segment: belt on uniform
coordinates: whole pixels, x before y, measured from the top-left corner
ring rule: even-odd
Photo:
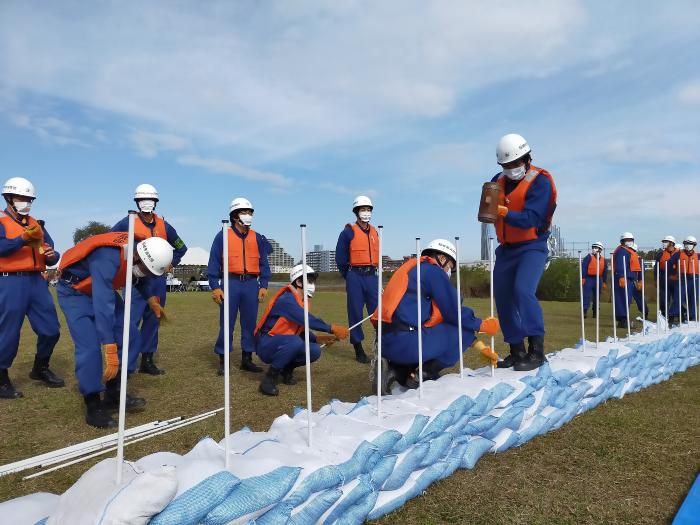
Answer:
[[[348,269],[356,273],[363,274],[375,274],[377,270],[377,267],[373,266],[369,265],[371,266],[352,266]]]
[[[257,279],[259,275],[257,274],[242,274],[230,273],[229,275],[234,278],[239,280],[240,281],[255,280]]]
[[[416,331],[417,328],[399,321],[394,321],[390,323],[384,323],[384,329],[388,331],[393,333],[400,332],[405,332]]]
[[[4,277],[13,276],[28,276],[40,274],[42,272],[36,271],[19,271],[17,272],[0,272],[0,276]]]
[[[72,284],[80,282],[82,279],[74,275],[63,272],[60,277],[60,280],[68,284]]]

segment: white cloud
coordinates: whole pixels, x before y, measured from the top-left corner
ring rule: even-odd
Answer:
[[[253,181],[269,183],[279,189],[290,188],[292,185],[293,180],[277,173],[262,171],[246,167],[225,159],[211,158],[205,158],[195,155],[184,155],[177,158],[178,163],[187,166],[203,168],[210,172],[218,174],[224,174]]]
[[[325,189],[339,194],[352,196],[363,195],[374,197],[379,194],[376,190],[367,188],[363,189],[359,189],[354,187],[350,187],[345,185],[327,181],[316,184],[315,186],[321,189]]]
[[[609,160],[614,162],[629,163],[641,163],[670,164],[684,162],[691,162],[699,158],[695,148],[681,146],[672,146],[662,143],[654,143],[649,141],[630,143],[624,140],[617,140],[610,143],[607,147],[605,157]]]
[[[696,79],[685,84],[679,89],[678,94],[678,99],[681,103],[692,106],[700,106],[700,79]]]
[[[157,156],[160,151],[176,151],[184,149],[190,145],[190,141],[185,138],[169,134],[155,133],[142,130],[134,130],[128,136],[128,140],[132,146],[140,156],[148,158],[153,158]]]
[[[11,118],[12,123],[16,126],[31,131],[44,142],[61,146],[70,145],[89,147],[89,144],[76,136],[76,130],[66,121],[53,116],[41,117],[36,117],[25,114],[14,114]]]

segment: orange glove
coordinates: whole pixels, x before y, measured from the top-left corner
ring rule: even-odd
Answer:
[[[258,297],[259,303],[262,303],[265,299],[268,292],[269,291],[265,288],[260,288],[259,291]]]
[[[494,336],[498,333],[500,326],[498,319],[494,317],[488,317],[483,320],[479,328],[479,333],[483,333],[490,336]]]
[[[218,288],[212,291],[212,298],[215,303],[219,305],[221,305],[223,301],[224,295],[223,290],[222,290]]]
[[[101,348],[104,355],[103,381],[107,381],[115,378],[119,371],[119,363],[118,352],[116,343],[102,344]]]
[[[29,243],[33,241],[41,241],[43,234],[41,227],[37,225],[33,225],[26,228],[21,235],[21,237],[25,242]]]
[[[641,281],[636,281],[635,284],[636,289],[639,291],[643,290],[642,289],[642,285]]]
[[[607,289],[607,285],[604,281],[602,284],[602,289]]]
[[[327,347],[338,341],[338,339],[335,335],[331,334],[316,334],[316,341],[318,344],[322,344],[326,346]]]
[[[335,324],[331,325],[332,334],[340,340],[348,339],[349,335],[349,329],[343,326]]]
[[[148,305],[155,315],[161,324],[167,322],[167,317],[165,313],[164,309],[160,304],[160,300],[158,296],[150,296],[147,301]]]
[[[498,208],[498,216],[501,217],[506,217],[509,211],[507,207],[499,205]]]
[[[482,356],[486,358],[491,362],[491,366],[496,366],[498,362],[498,355],[488,346],[487,346],[482,342],[478,340],[475,340],[472,347],[479,351]]]
[[[625,281],[624,277],[620,277],[618,281],[619,286],[620,288],[624,288],[625,286]]]
[[[581,284],[584,285],[585,285],[586,279],[584,278],[581,279]]]

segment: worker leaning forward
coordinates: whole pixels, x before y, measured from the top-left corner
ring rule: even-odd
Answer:
[[[633,249],[635,245],[634,240],[634,235],[630,232],[624,232],[620,237],[620,243],[616,248],[613,254],[614,271],[613,280],[613,284],[615,307],[615,315],[619,328],[627,328],[627,313],[634,297],[634,292],[635,288],[641,289],[641,265],[637,252]],[[630,318],[630,325],[633,323]]]
[[[581,274],[583,290],[583,301],[584,317],[587,317],[587,313],[589,306],[592,302],[592,317],[595,318],[597,314],[597,301],[600,290],[606,289],[607,269],[605,258],[602,254],[604,245],[600,242],[594,242],[591,246],[591,253],[584,257],[581,268]],[[598,292],[596,292],[596,281],[598,284]]]
[[[261,368],[253,363],[252,354],[255,350],[254,332],[258,311],[258,305],[266,297],[270,273],[268,257],[272,250],[270,244],[264,236],[251,229],[254,210],[252,204],[247,199],[238,197],[232,201],[230,207],[230,217],[231,225],[228,229],[228,238],[229,306],[229,333],[230,351],[232,350],[233,330],[238,313],[240,312],[241,340],[242,355],[240,369],[252,372],[262,372]],[[219,230],[212,244],[208,266],[208,277],[213,299],[220,307],[220,329],[214,350],[219,356],[218,375],[224,375],[224,355],[223,263],[223,235]]]
[[[303,297],[303,265],[297,265],[290,271],[290,284],[279,290],[268,305],[255,330],[257,355],[266,363],[270,365],[258,388],[263,394],[274,396],[278,395],[278,384],[280,377],[283,383],[289,385],[297,384],[292,374],[294,369],[305,364],[304,302]],[[310,332],[310,361],[314,362],[321,356],[321,343],[328,345],[338,339],[346,339],[349,334],[348,329],[335,324],[331,325],[309,313],[309,329],[334,335],[329,338]],[[307,265],[307,294],[308,308],[311,308],[311,299],[315,290],[315,283],[318,277],[313,268]]]
[[[662,248],[655,258],[658,269],[658,277],[656,270],[654,273],[654,278],[657,282],[659,289],[659,309],[665,317],[677,290],[677,286],[672,285],[677,282],[677,275],[671,272],[667,264],[672,255],[677,252],[675,237],[668,235],[661,240]]]
[[[155,187],[149,184],[141,184],[135,189],[134,200],[138,209],[138,214],[135,220],[135,238],[140,240],[151,237],[158,237],[167,241],[173,248],[173,256],[172,267],[177,266],[188,249],[172,226],[154,211],[159,201],[159,196]],[[139,293],[133,293],[132,298],[132,307],[131,314],[136,319],[141,319],[140,331],[134,335],[134,351],[141,355],[141,362],[139,372],[151,375],[162,375],[166,371],[158,368],[154,362],[154,355],[158,347],[158,338],[160,323],[147,303],[148,297],[144,297]],[[168,269],[165,274],[153,279],[154,293],[151,300],[157,302],[165,308],[167,286],[166,282]],[[112,232],[128,232],[128,216],[121,220],[112,227]]]
[[[117,291],[125,285],[127,278],[133,279],[136,289],[146,297],[151,297],[154,292],[153,277],[160,277],[171,264],[173,251],[169,243],[155,236],[136,243],[134,253],[132,276],[126,276],[128,234],[121,232],[112,232],[93,236],[79,243],[64,254],[60,264],[60,276],[57,287],[57,295],[75,345],[75,368],[80,390],[86,405],[86,423],[97,428],[114,428],[116,423],[109,413],[119,407],[120,375],[125,367],[120,362],[124,316],[124,301]],[[145,399],[126,395],[126,407],[129,412],[145,407]],[[156,317],[160,319],[164,313],[162,307],[156,301],[148,301]],[[137,354],[128,358],[127,373],[134,372]],[[136,331],[138,318],[130,317],[130,334]],[[105,390],[103,400],[99,395]]]
[[[353,212],[357,220],[352,224],[347,224],[339,236],[335,254],[337,267],[346,282],[346,289],[348,324],[352,326],[360,322],[364,317],[363,310],[366,306],[368,314],[376,310],[378,299],[378,285],[377,270],[379,262],[379,244],[377,231],[370,223],[373,207],[370,197],[360,195],[354,199],[353,206]],[[361,363],[370,363],[369,359],[364,351],[362,342],[364,338],[362,327],[358,325],[351,330],[350,339],[355,351],[356,360]]]
[[[497,161],[503,170],[492,179],[500,185],[498,216],[495,226],[499,245],[495,252],[496,258],[493,277],[495,301],[505,341],[510,347],[510,355],[498,363],[499,368],[511,367],[519,371],[533,370],[547,361],[544,354],[544,339],[545,331],[543,313],[536,296],[536,291],[546,263],[548,252],[547,244],[557,196],[556,186],[549,172],[532,164],[531,148],[521,135],[509,134],[501,138],[497,145]],[[528,338],[528,350],[525,349],[524,338]]]
[[[677,277],[672,286],[676,288],[673,301],[669,304],[669,321],[672,326],[678,325],[681,319],[684,323],[696,319],[696,294],[698,282],[697,277],[700,271],[698,255],[695,249],[698,240],[693,236],[687,236],[683,241],[683,249],[675,252],[668,261],[668,271]],[[679,287],[678,275],[680,275],[680,285]],[[680,294],[677,292],[680,287]]]
[[[418,298],[417,282],[417,259],[413,258],[404,263],[392,276],[385,289],[382,298],[382,392],[388,394],[394,381],[407,388],[416,388],[418,383],[417,369],[420,361],[418,353],[418,300],[421,304],[422,355],[424,380],[438,379],[441,370],[454,366],[459,358],[458,308],[461,308],[463,352],[473,345],[484,353],[491,353],[489,349],[476,340],[476,332],[482,332],[494,337],[498,330],[498,319],[491,317],[481,321],[469,307],[462,306],[456,290],[450,282],[450,274],[456,266],[456,250],[452,243],[443,239],[437,239],[430,242],[420,255],[420,276],[421,294]],[[379,322],[376,309],[371,319],[375,325]]]
[[[7,205],[4,212],[0,212],[0,399],[13,399],[22,397],[22,393],[16,389],[10,380],[8,371],[17,355],[21,329],[26,315],[29,319],[32,328],[37,335],[37,349],[30,378],[41,381],[50,387],[63,387],[65,382],[49,369],[49,361],[60,335],[60,329],[55,307],[46,281],[42,275],[48,265],[58,263],[59,254],[54,251],[54,243],[47,231],[43,228],[43,221],[38,221],[29,215],[32,204],[36,197],[34,186],[27,179],[16,177],[6,181],[2,189],[2,194]]]

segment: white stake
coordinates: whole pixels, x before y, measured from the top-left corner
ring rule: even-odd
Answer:
[[[617,286],[617,280],[614,269],[615,267],[614,258],[615,260],[615,250],[611,257],[611,261],[612,287],[611,285],[612,293],[612,305],[613,327],[613,339],[616,343],[618,341],[617,334],[617,323],[616,314],[615,299],[617,294],[615,290],[616,290]]]
[[[230,445],[229,441],[230,431],[230,373],[229,369],[230,359],[230,346],[231,330],[229,318],[230,313],[229,296],[230,291],[229,280],[229,220],[222,220],[222,267],[223,303],[223,307],[224,359],[224,413],[225,467],[227,470],[230,466]]]
[[[582,350],[585,351],[585,331],[584,312],[583,289],[583,277],[579,279],[580,299],[580,314],[581,326],[582,346]],[[582,262],[582,255],[580,250],[578,251],[579,261],[579,267],[581,270],[581,275],[583,275]]]
[[[629,305],[630,307],[630,298],[628,288],[627,273],[626,269],[627,265],[627,261],[623,264],[624,286],[626,311],[627,321],[627,339],[629,342],[631,333],[630,310]]]
[[[456,266],[457,274],[456,278],[457,290],[457,307],[458,341],[458,350],[460,370],[460,378],[464,379],[464,364],[463,353],[462,320],[461,277],[460,279],[459,237],[455,236],[456,260]]]
[[[698,303],[697,305],[698,298],[698,294],[696,277],[695,258],[691,262],[692,272],[692,276],[694,296],[694,302],[695,316],[696,326],[700,326],[700,324],[698,321]]]
[[[641,278],[642,288],[641,292],[642,298],[642,316],[645,321],[648,316],[648,311],[646,302],[645,289],[645,272],[644,261],[645,260],[641,259]],[[642,324],[643,328],[642,329],[642,337],[644,337],[645,335],[644,321]]]
[[[492,250],[492,244],[493,238],[489,236],[488,242],[489,260],[490,282],[490,316],[493,317],[494,315],[494,280],[493,276],[494,272],[494,254]],[[491,336],[490,345],[491,343],[491,349],[495,354],[495,336]],[[493,377],[495,368],[492,362],[491,367],[491,377]]]
[[[382,378],[382,312],[383,276],[383,271],[382,248],[383,226],[378,225],[378,248],[379,252],[378,269],[378,291],[377,314],[377,353],[376,357],[377,369],[377,417],[381,420]]]
[[[681,274],[680,253],[677,265],[678,287],[677,294],[678,292],[677,299],[678,310],[679,322],[679,327],[683,326],[682,325],[682,304],[681,281]]]
[[[596,349],[598,349],[599,342],[600,336],[600,326],[599,322],[600,316],[600,263],[601,253],[598,253],[596,257]]]
[[[120,369],[121,373],[120,380],[120,392],[118,426],[117,458],[116,459],[116,481],[117,485],[122,483],[124,455],[125,418],[128,365],[132,287],[133,273],[134,239],[135,223],[136,211],[130,210],[128,214],[128,232],[126,254],[127,259],[124,298],[124,311],[122,343]]]
[[[303,273],[303,295],[304,317],[305,350],[306,370],[307,411],[308,429],[308,447],[312,448],[312,403],[310,345],[308,294],[307,296],[308,281],[306,265],[306,224],[301,224],[302,263]]]
[[[659,322],[661,313],[660,302],[660,279],[659,264],[655,264],[656,277],[656,281],[657,285],[656,288],[656,301],[657,309],[656,324],[657,336],[660,335],[660,326]]]
[[[418,353],[419,399],[422,399],[423,393],[423,370],[422,347],[422,311],[421,278],[421,263],[420,238],[416,237],[416,253],[417,263],[416,267],[417,291],[417,311]]]
[[[685,290],[685,297],[686,313],[688,321],[687,324],[690,325],[690,316],[689,303],[687,275],[687,266],[685,261],[683,261],[684,288]]]
[[[666,319],[665,328],[665,333],[668,333],[669,326],[668,307],[669,309],[668,298],[668,259],[664,266],[665,281],[664,282],[665,303],[664,308],[665,306],[665,321]]]

